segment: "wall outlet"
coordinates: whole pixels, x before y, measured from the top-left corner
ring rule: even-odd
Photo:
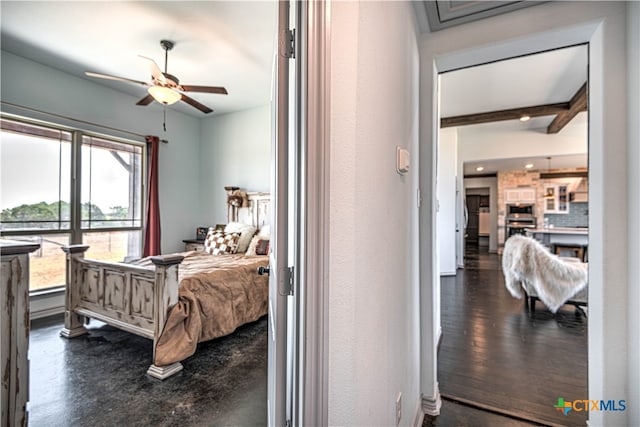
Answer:
[[[400,421],[402,417],[402,393],[400,392],[397,397],[395,406],[396,408],[396,426],[400,426]]]

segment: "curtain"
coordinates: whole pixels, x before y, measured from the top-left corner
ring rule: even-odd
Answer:
[[[160,211],[158,193],[158,169],[159,145],[160,141],[158,136],[146,136],[146,141],[148,149],[148,194],[146,215],[145,222],[145,231],[143,257],[161,254],[161,244]]]

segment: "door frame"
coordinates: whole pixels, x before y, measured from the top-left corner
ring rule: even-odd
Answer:
[[[302,308],[299,320],[300,332],[298,352],[300,360],[299,369],[298,400],[301,406],[296,409],[296,425],[328,425],[328,339],[329,335],[328,314],[329,223],[330,153],[330,56],[331,28],[330,23],[331,1],[301,2],[302,20],[300,27],[300,39],[305,51],[301,53],[302,75],[301,163],[303,170],[300,188],[301,222],[300,226],[301,246],[299,276],[301,285],[298,292],[299,304]]]
[[[294,308],[287,311],[289,326],[283,335],[292,334],[291,348],[281,353],[287,360],[278,362],[292,379],[290,395],[274,394],[270,388],[268,399],[276,399],[274,406],[279,414],[269,414],[270,420],[282,419],[283,413],[292,425],[328,425],[328,311],[329,215],[330,79],[330,1],[294,1],[291,6],[297,9],[297,17],[291,27],[295,27],[295,63],[296,75],[295,79],[296,95],[288,99],[296,105],[295,120],[291,120],[287,126],[290,138],[295,138],[294,154],[290,157],[287,167],[299,167],[295,183],[288,188],[294,193],[288,202],[296,207],[289,206],[290,219],[295,221],[296,244],[289,248],[294,267],[294,296],[288,297]],[[286,382],[286,378],[279,379]]]
[[[423,396],[423,408],[426,413],[437,414],[441,403],[437,380],[437,324],[434,313],[439,313],[437,265],[437,242],[434,203],[436,187],[436,151],[440,116],[438,101],[438,73],[497,60],[579,44],[588,43],[590,54],[589,87],[589,110],[590,228],[590,275],[589,298],[590,302],[589,353],[589,399],[601,399],[607,396],[625,396],[626,359],[616,349],[626,341],[625,332],[605,328],[605,324],[626,324],[626,272],[627,257],[619,248],[626,247],[625,222],[616,220],[619,215],[612,202],[624,196],[605,192],[605,188],[623,184],[624,179],[606,172],[613,171],[620,162],[614,151],[626,144],[625,107],[621,106],[615,115],[606,113],[607,106],[617,98],[624,99],[625,86],[624,58],[619,46],[620,39],[624,40],[624,17],[614,8],[594,6],[585,13],[577,13],[574,6],[553,4],[527,9],[526,17],[530,22],[537,11],[546,10],[544,25],[530,26],[511,25],[506,35],[487,29],[489,41],[477,42],[467,35],[448,42],[449,49],[438,44],[439,38],[433,35],[421,46],[421,107],[422,111],[420,165],[420,180],[424,184],[425,208],[420,213],[420,250],[425,256],[421,265],[421,339],[422,361],[421,385]],[[600,425],[626,414],[590,413],[590,422]],[[605,268],[603,254],[607,253],[619,255],[615,260],[609,255]],[[501,19],[518,21],[514,13],[505,15]],[[616,313],[606,309],[605,302],[617,308]],[[553,18],[547,8],[555,8]],[[608,284],[605,298],[604,285]],[[606,240],[603,229],[608,232]]]

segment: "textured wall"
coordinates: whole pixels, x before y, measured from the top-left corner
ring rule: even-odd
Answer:
[[[417,210],[416,206],[418,115],[418,54],[412,6],[407,2],[331,2],[331,92],[329,276],[329,349],[328,353],[329,425],[354,426],[395,425],[395,403],[398,393],[402,393],[402,426],[413,425],[420,405],[419,314],[415,254]],[[395,171],[396,149],[398,145],[411,151],[411,171],[402,177]]]

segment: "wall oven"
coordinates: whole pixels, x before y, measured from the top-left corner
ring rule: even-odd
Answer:
[[[536,219],[534,214],[535,208],[535,204],[507,204],[505,223],[506,231],[506,238],[507,238],[515,234],[526,234],[527,229],[536,229]]]

